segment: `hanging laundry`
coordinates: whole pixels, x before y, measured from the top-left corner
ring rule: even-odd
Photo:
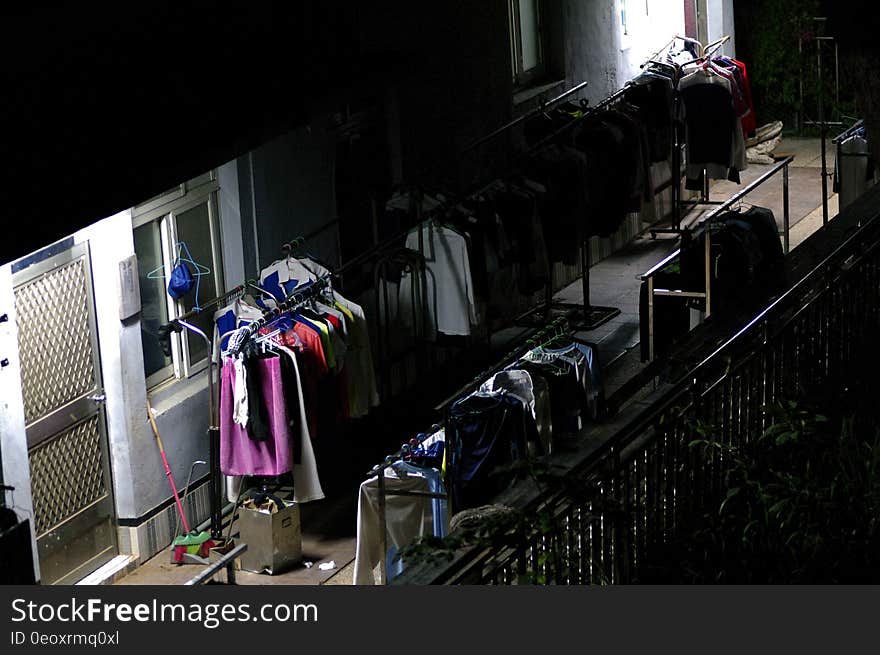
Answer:
[[[381,533],[383,528],[379,513],[378,477],[374,476],[361,483],[358,496],[357,539],[353,585],[371,585],[375,583],[374,570],[384,557],[387,582],[400,575],[406,564],[405,559],[399,556],[400,552],[417,538],[425,536],[445,537],[448,531],[449,519],[446,499],[441,499],[394,494],[395,491],[446,494],[440,471],[432,467],[425,467],[398,460],[383,470],[386,490],[384,505],[387,552],[381,553]],[[442,432],[426,441],[444,440]]]
[[[711,179],[727,179],[740,183],[739,173],[747,168],[744,139],[740,121],[734,109],[732,83],[707,63],[696,71],[683,77],[679,83],[679,90],[686,110],[687,178],[687,189],[700,189],[703,169]]]
[[[478,324],[469,255],[465,237],[454,230],[432,221],[428,221],[409,233],[406,240],[406,248],[419,251],[419,233],[421,231],[425,266],[427,314],[425,330],[427,338],[433,340],[439,334],[467,336],[471,334],[471,326]],[[408,271],[402,276],[398,301],[399,317],[405,326],[413,330],[412,276],[418,272]]]

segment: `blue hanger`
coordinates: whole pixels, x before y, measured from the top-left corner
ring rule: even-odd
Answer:
[[[196,280],[195,303],[192,309],[197,311],[201,311],[198,301],[198,297],[200,277],[212,273],[209,268],[194,261],[185,242],[179,240],[176,247],[177,255],[172,265],[172,269],[182,262],[193,265],[191,266],[196,270],[192,273]],[[154,269],[147,274],[147,279],[163,279],[166,277],[164,271],[164,265]]]

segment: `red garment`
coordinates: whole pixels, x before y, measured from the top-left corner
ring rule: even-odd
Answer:
[[[320,335],[310,328],[300,323],[296,323],[291,331],[285,333],[286,345],[293,348],[295,344],[294,332],[299,338],[302,345],[298,348],[303,357],[298,361],[302,362],[301,379],[303,390],[305,409],[310,436],[315,439],[318,433],[319,399],[319,382],[329,375],[329,371]]]
[[[750,110],[748,114],[742,118],[743,133],[747,136],[753,134],[756,130],[756,119],[754,106],[746,69],[746,65],[742,62],[735,59],[730,60],[740,69],[743,82],[742,87],[742,92],[748,105]]]

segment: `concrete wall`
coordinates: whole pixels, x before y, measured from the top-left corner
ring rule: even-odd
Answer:
[[[145,419],[144,378],[140,326],[136,316],[124,322],[119,319],[118,293],[119,263],[134,253],[130,211],[125,211],[97,222],[73,235],[75,243],[89,243],[103,384],[114,492],[118,517],[132,517],[140,500],[134,483],[141,468],[139,447],[147,435],[137,426]]]
[[[731,37],[718,52],[725,54],[732,57],[736,55],[735,42],[734,11],[733,0],[706,0],[706,20],[708,31],[707,44],[728,35]]]
[[[297,129],[254,150],[249,160],[253,167],[253,197],[242,195],[242,202],[253,202],[256,212],[258,267],[263,268],[281,257],[281,245],[298,237],[322,231],[308,240],[308,249],[320,258],[332,265],[338,264],[337,233],[332,223],[336,217],[336,206],[334,185],[336,138],[325,117],[321,117],[308,126]],[[247,277],[257,277],[260,270],[247,270]]]
[[[0,457],[3,484],[14,487],[14,491],[5,491],[5,505],[15,511],[20,520],[30,519],[35,576],[36,581],[40,579],[33,519],[33,507],[25,426],[25,414],[21,383],[21,366],[18,345],[18,338],[11,263],[0,267],[0,315],[6,315],[8,320],[0,324],[0,360],[5,359],[10,363],[0,369]]]
[[[126,411],[111,423],[111,449],[118,486],[125,479],[127,488],[117,491],[117,512],[123,524],[133,525],[172,497],[146,411],[146,392],[139,324],[136,319],[126,329],[127,340],[105,342],[102,329],[101,345],[106,386],[108,379],[119,379],[119,367],[123,370],[121,382],[125,387]],[[178,381],[150,393],[150,400],[176,484],[182,490],[192,463],[198,459],[208,461],[208,393],[207,370]],[[229,162],[218,169],[218,203],[225,278],[227,289],[244,282],[242,225],[236,162]],[[134,251],[130,217],[125,224],[106,219],[82,232],[90,237],[92,252],[109,251],[106,271],[100,273],[95,269],[96,299],[100,308],[98,279],[121,258]],[[99,322],[103,312],[108,315],[105,321],[114,329],[111,313],[118,311],[108,295],[106,311],[99,310]],[[198,466],[193,477],[197,480],[207,474],[207,466]],[[112,394],[108,390],[108,413]]]
[[[134,253],[130,211],[126,211],[98,222],[74,235],[75,243],[88,241],[91,254],[102,373],[106,398],[106,409],[114,492],[118,517],[123,526],[135,523],[151,510],[170,498],[169,487],[146,410],[146,390],[140,328],[137,316],[124,322],[119,319],[117,282],[119,261]],[[182,488],[193,459],[207,459],[207,381],[205,372],[187,380],[177,381],[151,394],[150,402],[156,411],[156,421],[175,480]],[[196,475],[205,475],[206,469],[202,468]]]
[[[564,32],[566,81],[569,86],[584,80],[589,82],[587,96],[594,103],[614,92],[640,71],[639,65],[675,36],[684,33],[684,7],[681,0],[651,0],[646,4],[644,0],[615,0],[611,2],[583,2],[579,0],[566,0],[562,4],[562,19]],[[622,23],[621,11],[624,7],[626,11],[626,34]]]
[[[217,169],[218,184],[220,189],[218,193],[218,206],[220,215],[221,241],[223,250],[224,280],[227,288],[232,288],[245,281],[244,244],[245,237],[242,224],[242,212],[239,185],[238,162],[234,160],[223,165]]]

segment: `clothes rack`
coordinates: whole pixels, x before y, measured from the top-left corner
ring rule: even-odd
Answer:
[[[435,407],[435,411],[442,412],[460,396],[474,390],[493,375],[507,366],[528,350],[538,345],[540,340],[553,335],[561,336],[570,334],[565,317],[559,317],[531,335],[527,340],[511,350],[494,365],[475,376],[473,380],[461,387],[451,396]],[[378,502],[380,522],[380,551],[383,555],[380,560],[380,584],[387,584],[386,556],[387,550],[387,526],[386,499],[387,495],[408,496],[444,500],[448,500],[448,495],[428,492],[388,489],[385,483],[384,470],[394,465],[404,451],[403,447],[395,453],[387,456],[383,462],[373,467],[366,476],[377,476]],[[417,446],[436,434],[443,427],[436,422],[421,438],[410,440],[408,445]]]
[[[509,130],[524,121],[536,115],[545,111],[552,106],[569,96],[587,87],[589,83],[587,81],[583,81],[554,98],[548,101],[541,102],[539,106],[514,119],[464,147],[459,154],[464,154],[474,149]]]
[[[554,292],[553,265],[550,266],[549,279],[545,289],[545,299],[540,305],[520,319],[519,325],[534,326],[542,324],[551,318],[553,309],[561,309],[570,317],[578,316],[577,323],[572,325],[575,330],[588,331],[593,330],[620,314],[620,308],[592,305],[590,298],[590,269],[591,265],[590,248],[590,240],[587,236],[581,244],[582,292],[582,300],[581,304],[571,303],[553,303],[552,298]],[[521,154],[517,159],[521,161],[533,156],[542,148],[552,143],[586,118],[619,100],[627,90],[623,87],[595,105],[586,109],[583,114],[539,141]],[[543,316],[528,317],[540,311]]]
[[[783,252],[787,255],[789,251],[790,221],[789,198],[789,175],[788,168],[794,159],[794,155],[789,155],[761,176],[723,202],[703,218],[695,227],[688,230],[690,234],[698,236],[701,232],[705,232],[704,247],[704,285],[702,291],[656,288],[654,276],[681,256],[681,248],[675,250],[639,277],[647,286],[648,308],[648,362],[655,360],[654,336],[654,297],[675,297],[700,299],[705,304],[704,318],[711,316],[711,234],[718,226],[717,218],[726,210],[732,207],[743,198],[778,173],[782,172],[783,190],[783,231],[780,235],[783,239]]]
[[[233,355],[237,355],[245,344],[263,327],[269,322],[288,312],[296,311],[307,304],[315,297],[329,287],[329,275],[317,280],[301,291],[295,291],[283,301],[273,308],[264,310],[261,318],[254,321],[240,329],[243,335],[229,351]]]
[[[529,336],[527,340],[512,349],[492,366],[486,369],[477,375],[470,381],[461,386],[451,395],[434,407],[435,411],[442,412],[458,398],[477,388],[490,377],[501,370],[521,356],[523,352],[537,345],[538,341],[552,334],[556,334],[560,336],[569,335],[573,332],[567,318],[563,315],[553,320],[542,328]]]
[[[380,526],[380,551],[382,555],[380,562],[380,584],[387,584],[387,568],[386,564],[387,542],[387,526],[386,499],[388,495],[419,497],[441,500],[447,500],[449,494],[441,494],[429,492],[388,489],[385,483],[385,470],[394,465],[404,450],[400,448],[395,454],[387,456],[382,464],[377,465],[368,473],[368,477],[377,476],[377,485]],[[435,434],[440,428],[440,424],[434,424],[428,432],[413,445],[419,445]]]
[[[201,304],[199,308],[195,308],[169,322],[174,323],[183,320],[188,320],[202,314],[205,310],[227,302],[234,300],[242,296],[245,290],[245,285],[241,284],[221,295],[206,302]]]
[[[209,363],[207,367],[208,383],[208,422],[210,481],[209,494],[211,535],[214,540],[222,541],[222,476],[220,471],[219,430],[216,409],[218,405],[214,397],[214,357],[212,340],[201,329],[188,322],[193,318],[202,314],[205,310],[237,299],[242,296],[245,290],[245,285],[239,285],[225,293],[202,304],[198,309],[194,309],[174,319],[159,329],[159,334],[164,349],[167,344],[170,351],[170,333],[186,329],[203,338],[206,343]]]
[[[677,75],[673,90],[674,110],[674,138],[672,167],[672,223],[670,228],[656,228],[649,230],[653,239],[659,234],[688,234],[689,228],[681,228],[681,208],[683,204],[699,204],[718,205],[722,202],[710,200],[709,180],[704,169],[703,173],[699,200],[691,203],[686,203],[681,200],[681,172],[682,158],[681,149],[685,145],[682,138],[682,127],[678,120],[681,98],[678,87],[678,77]],[[679,39],[697,44],[700,49],[700,56],[681,65],[674,65],[679,74],[683,66],[703,61],[708,58],[724,45],[730,38],[729,34],[724,36],[704,46],[694,38],[675,36],[664,49]],[[652,63],[664,64],[653,60],[662,51],[659,51],[641,65],[642,69]]]
[[[209,359],[208,374],[208,420],[210,477],[210,518],[212,539],[222,540],[223,476],[220,467],[220,436],[219,423],[216,410],[219,404],[214,397],[214,363],[213,340],[201,329],[189,323],[189,319],[201,314],[204,310],[240,297],[246,289],[246,285],[239,285],[233,289],[203,304],[198,311],[194,310],[174,319],[162,328],[166,340],[171,331],[176,332],[186,329],[205,339]],[[329,279],[322,278],[299,293],[295,293],[287,300],[279,304],[276,309],[264,310],[262,318],[242,329],[247,330],[247,338],[241,341],[241,345],[252,337],[269,319],[276,317],[285,311],[297,308],[325,289],[329,284]]]

